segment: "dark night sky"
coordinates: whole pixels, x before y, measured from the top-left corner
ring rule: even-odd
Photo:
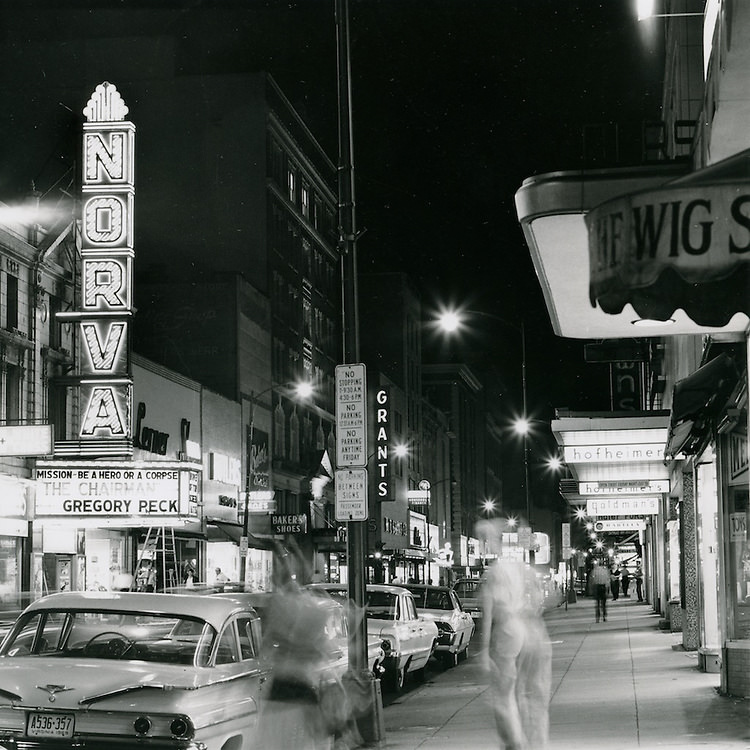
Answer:
[[[638,122],[658,118],[661,62],[658,52],[643,39],[629,0],[350,0],[352,43],[354,129],[358,227],[367,230],[358,244],[361,271],[407,270],[423,289],[425,305],[453,300],[517,323],[524,319],[529,335],[528,370],[530,399],[578,409],[608,407],[602,372],[583,367],[582,344],[554,338],[536,277],[516,218],[513,197],[525,176],[580,166],[582,125],[617,121],[622,129],[624,149],[635,144]],[[179,67],[185,73],[231,72],[264,69],[271,73],[332,158],[336,160],[336,43],[332,0],[174,0],[170,2],[3,2],[1,6],[0,79],[5,102],[0,119],[0,200],[13,201],[35,176],[42,191],[53,183],[69,120],[65,107],[80,109],[83,103],[49,91],[53,79],[73,90],[79,86],[74,69],[47,71],[36,63],[35,46],[53,41],[84,48],[77,39],[105,39],[138,35],[173,36],[179,40]],[[496,326],[480,339],[513,347],[514,335]],[[482,354],[490,359],[503,357],[491,344]],[[110,74],[104,69],[100,78],[82,83],[89,89]],[[18,145],[38,144],[30,154]]]

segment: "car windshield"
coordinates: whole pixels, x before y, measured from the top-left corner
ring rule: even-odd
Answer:
[[[368,618],[392,620],[397,619],[398,613],[398,597],[395,593],[376,591],[367,591],[366,613]]]
[[[216,635],[215,629],[203,620],[177,615],[126,611],[66,610],[50,610],[32,612],[22,615],[0,648],[0,657],[39,656],[61,658],[112,659],[135,660],[186,665],[207,666]]]

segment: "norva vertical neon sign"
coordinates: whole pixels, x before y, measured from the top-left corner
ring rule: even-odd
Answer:
[[[130,440],[132,385],[129,362],[130,348],[130,327],[133,313],[134,211],[134,157],[135,125],[125,119],[128,109],[114,85],[104,82],[96,87],[84,110],[83,139],[81,236],[82,280],[81,305],[75,317],[79,327],[81,408],[80,439],[101,442]]]

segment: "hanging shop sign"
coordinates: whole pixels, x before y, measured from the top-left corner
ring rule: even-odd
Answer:
[[[197,515],[199,484],[199,473],[176,462],[112,462],[77,462],[73,464],[62,461],[38,462],[36,473],[36,516],[84,517],[89,516],[109,516],[126,517],[133,520],[160,517],[193,517]]]
[[[641,318],[667,321],[676,309],[684,309],[693,321],[703,326],[724,326],[738,312],[750,313],[750,190],[745,182],[726,182],[714,184],[697,184],[701,177],[697,175],[691,184],[676,184],[619,197],[594,208],[586,215],[590,266],[590,302],[610,314],[619,314],[629,302]]]
[[[654,515],[659,513],[659,497],[641,497],[621,498],[587,498],[587,515],[592,517],[603,516],[615,516]]]
[[[645,495],[651,495],[670,492],[670,482],[667,478],[659,480],[632,480],[579,482],[579,494],[585,496],[595,495],[600,496]]]
[[[597,521],[594,524],[594,530],[597,532],[609,532],[645,530],[646,524],[643,519],[627,518],[612,520],[614,519]]]
[[[96,87],[84,110],[82,166],[81,269],[82,274],[80,307],[78,311],[59,313],[57,319],[75,322],[79,329],[80,355],[79,383],[82,407],[79,438],[89,442],[88,455],[96,455],[95,445],[101,445],[103,456],[108,453],[114,440],[123,447],[119,452],[132,455],[130,405],[132,401],[132,378],[130,374],[130,324],[133,313],[134,208],[134,157],[135,125],[125,119],[128,109],[114,85],[105,82]]]
[[[277,534],[302,534],[307,532],[307,517],[303,514],[271,514],[271,521],[272,533]]]
[[[566,463],[621,463],[644,462],[657,462],[664,461],[665,445],[656,443],[639,443],[635,444],[597,445],[576,445],[564,447],[564,459]]]

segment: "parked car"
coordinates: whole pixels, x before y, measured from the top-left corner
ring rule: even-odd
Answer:
[[[481,621],[482,615],[481,588],[484,582],[484,578],[458,578],[452,587],[457,595],[464,610],[469,613],[475,621]],[[480,623],[476,623],[478,627]]]
[[[327,680],[326,673],[339,681],[348,669],[348,622],[346,609],[341,602],[329,597],[310,597],[324,613],[325,621],[325,631],[329,641],[329,656],[320,676],[323,681]],[[231,593],[215,593],[211,596],[218,598],[229,598],[250,606],[259,614],[264,631],[267,626],[267,616],[274,594],[269,592]],[[382,639],[374,635],[368,638],[368,668],[377,679],[383,675],[385,655],[382,645]]]
[[[0,746],[32,748],[58,748],[71,746],[165,748],[247,748],[258,733],[261,686],[265,676],[259,660],[261,629],[259,615],[250,607],[230,599],[214,601],[206,607],[206,597],[152,593],[74,592],[48,595],[27,606],[0,645]]]
[[[464,610],[455,592],[450,587],[421,584],[407,584],[403,586],[413,594],[418,612],[424,617],[434,619],[439,632],[435,655],[443,660],[445,666],[452,667],[468,657],[469,645],[475,630],[475,625],[472,616]]]
[[[423,677],[425,667],[437,644],[438,638],[438,628],[433,620],[419,616],[413,596],[409,591],[401,586],[371,584],[366,586],[365,610],[368,636],[380,637],[385,654],[385,673],[383,679],[387,688],[397,693],[403,689],[407,674]],[[347,586],[342,584],[315,583],[308,585],[308,589],[337,598],[345,604],[349,602]]]

